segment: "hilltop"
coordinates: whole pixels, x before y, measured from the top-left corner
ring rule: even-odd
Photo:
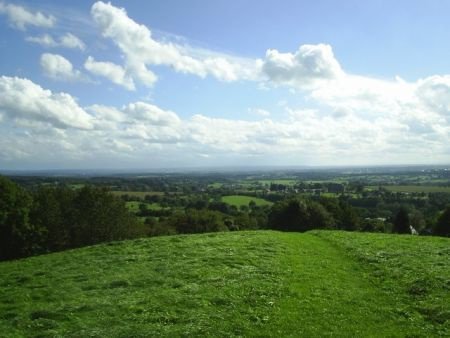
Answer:
[[[0,332],[5,336],[91,336],[95,337],[156,336],[253,336],[257,335],[282,336],[444,336],[450,334],[450,239],[331,231],[315,231],[304,233],[286,233],[271,231],[249,231],[193,235],[182,235],[115,242],[8,262],[0,263]]]

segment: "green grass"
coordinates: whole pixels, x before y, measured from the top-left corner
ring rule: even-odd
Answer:
[[[117,196],[121,196],[126,195],[143,199],[148,195],[152,196],[155,195],[161,196],[164,195],[164,192],[155,192],[149,191],[145,192],[139,191],[111,191],[112,194]]]
[[[445,192],[450,193],[450,187],[441,186],[421,185],[394,185],[390,186],[384,186],[382,187],[392,192],[396,192],[417,193],[428,193]],[[372,191],[373,190],[378,190],[378,187],[373,187]]]
[[[236,195],[230,195],[228,196],[224,196],[221,198],[222,202],[238,207],[243,206],[248,206],[251,201],[254,201],[257,206],[272,205],[273,203],[269,201],[267,201],[263,199],[250,196]]]
[[[357,337],[374,336],[411,337],[449,336],[450,332],[449,312],[450,262],[450,239],[319,231],[302,234],[256,231],[164,237],[118,242],[0,264],[0,336],[52,337],[57,336],[81,337],[216,336],[239,336],[320,337],[324,336]]]
[[[137,201],[127,201],[125,204],[129,211],[136,213],[137,212],[140,210],[140,205],[144,203],[146,205],[146,209],[155,210],[160,210],[164,208],[162,207],[161,207],[159,203],[148,203]]]

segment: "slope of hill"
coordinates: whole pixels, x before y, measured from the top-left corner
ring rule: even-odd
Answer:
[[[164,237],[112,243],[9,262],[0,263],[0,336],[89,336],[93,337],[186,336],[327,336],[450,336],[450,239],[392,235],[317,231],[302,234],[267,231],[255,231]]]

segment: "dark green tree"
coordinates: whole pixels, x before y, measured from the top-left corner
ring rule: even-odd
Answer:
[[[450,207],[449,205],[439,217],[437,221],[436,225],[434,229],[434,233],[435,235],[444,236],[450,237]]]
[[[186,209],[184,213],[177,213],[169,217],[165,224],[169,227],[175,228],[178,233],[198,233],[211,232],[224,231],[228,230],[224,223],[223,218],[223,214],[219,212],[205,209],[200,210],[192,209]]]
[[[305,201],[296,198],[292,198],[278,202],[274,204],[268,217],[268,222],[269,228],[286,231],[306,231],[310,229],[308,209]]]
[[[394,218],[393,223],[393,227],[392,231],[396,233],[405,234],[409,234],[410,232],[410,219],[408,214],[408,210],[404,207],[401,207]]]
[[[69,230],[74,218],[73,200],[75,196],[75,192],[67,187],[39,187],[33,194],[33,206],[30,213],[30,221],[40,228],[45,229],[44,238],[45,249],[50,252],[63,250],[70,247],[70,235]]]
[[[42,230],[30,223],[29,218],[29,214],[32,202],[30,195],[16,184],[7,178],[0,176],[0,260],[5,260],[23,257],[37,253],[42,252]]]

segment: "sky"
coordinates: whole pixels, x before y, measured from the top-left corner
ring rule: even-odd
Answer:
[[[64,169],[134,169],[260,166],[346,166],[432,164],[450,164],[450,2],[443,0],[417,1],[331,1],[206,0],[124,1],[0,1],[0,170]]]

